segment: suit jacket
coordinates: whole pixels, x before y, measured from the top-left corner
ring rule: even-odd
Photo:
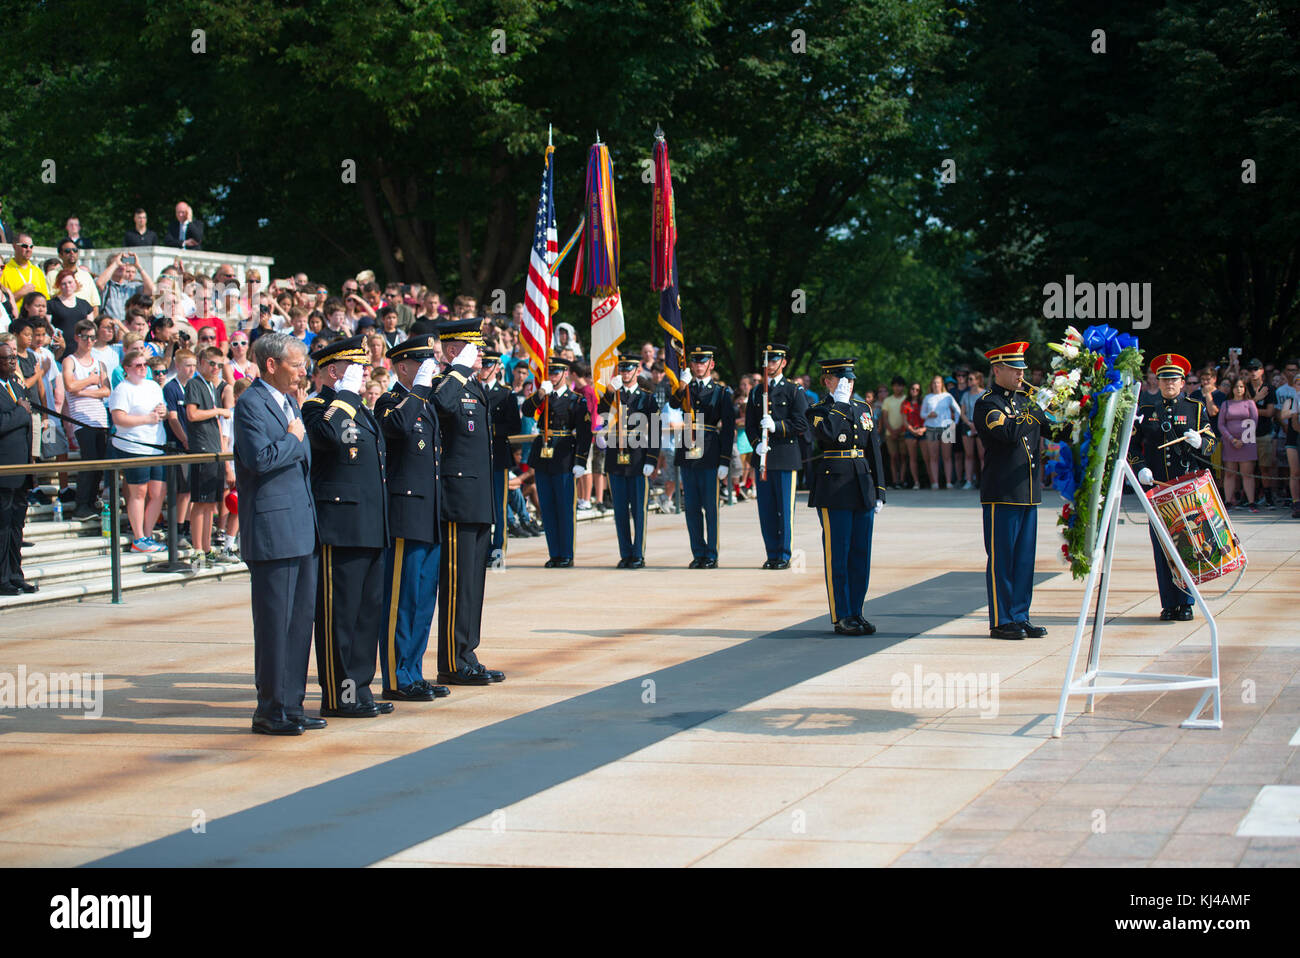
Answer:
[[[186,227],[186,239],[192,238],[198,241],[196,247],[184,247],[180,237],[180,223],[173,218],[169,225],[161,245],[176,247],[201,249],[203,244],[204,226],[203,222],[197,219],[191,220]]]
[[[848,403],[837,403],[829,395],[809,408],[813,434],[822,454],[812,465],[809,505],[821,508],[863,510],[874,509],[877,501],[885,501],[883,485],[884,473],[878,432],[875,428],[871,408],[867,403],[852,397]]]
[[[388,497],[386,491],[386,443],[377,422],[357,394],[326,387],[304,404],[303,416],[308,438],[312,446],[311,483],[320,522],[319,537],[323,545],[364,548],[386,548],[389,542],[388,523]]]
[[[1036,505],[1041,502],[1042,490],[1038,452],[1041,432],[1048,424],[1045,413],[1023,393],[1015,393],[995,385],[976,401],[973,419],[979,437],[983,440],[986,452],[981,484],[981,503],[988,504]]]
[[[696,438],[703,453],[695,458],[687,454],[691,446],[690,437],[685,432],[673,458],[678,467],[715,469],[720,465],[730,465],[735,431],[735,410],[732,390],[711,379],[705,386],[694,380],[689,383],[691,405],[696,415]],[[680,387],[669,397],[669,405],[676,409],[684,409],[685,387]],[[688,414],[685,421],[685,429],[690,430],[691,421]]]
[[[493,498],[489,476],[491,469],[491,427],[486,394],[473,373],[451,364],[448,370],[434,378],[432,403],[437,415],[441,441],[440,464],[440,518],[450,522],[491,524],[493,520]]]
[[[432,386],[416,386],[409,391],[399,382],[375,401],[375,416],[385,437],[387,452],[387,484],[390,532],[392,536],[436,544],[440,542],[439,454],[440,440],[437,415],[428,401]]]
[[[491,467],[493,471],[503,471],[514,467],[513,454],[508,437],[522,432],[522,420],[519,403],[512,390],[498,383],[485,391],[487,399],[492,429],[492,442]]]
[[[312,554],[316,545],[316,515],[309,480],[311,457],[309,441],[298,440],[288,432],[287,419],[277,406],[273,393],[257,378],[235,403],[233,422],[234,458],[240,505],[240,536],[242,557],[253,562],[298,557]],[[289,398],[295,417],[299,415],[295,400]]]
[[[606,474],[642,477],[644,464],[657,465],[660,436],[658,418],[658,407],[653,395],[639,388],[631,392],[621,387],[616,390],[607,390],[598,404],[598,410],[602,415],[610,414],[605,466]],[[620,456],[626,456],[629,462],[619,463]],[[623,421],[621,428],[618,420],[621,415]]]
[[[9,395],[9,390],[0,385],[0,464],[8,465],[31,462],[32,434],[33,424],[31,414]],[[0,475],[0,488],[19,489],[25,488],[31,481],[31,475]],[[17,399],[30,398],[22,382],[16,379],[8,383]]]
[[[783,377],[780,382],[772,386],[769,401],[769,413],[777,428],[768,437],[767,469],[772,470],[800,470],[803,459],[800,440],[808,431],[808,396],[801,386]],[[756,448],[762,437],[761,427],[763,389],[760,381],[750,392],[745,412],[745,428],[751,447]],[[759,468],[760,456],[754,451],[749,458],[755,469]]]
[[[538,432],[527,462],[537,473],[558,474],[570,472],[575,465],[587,466],[593,437],[590,411],[585,396],[567,389],[561,394],[552,393],[548,397],[539,391],[527,398],[522,405],[520,414],[541,417],[542,409],[548,409],[552,453],[549,457],[542,454],[542,449],[545,444],[545,424],[539,422]]]

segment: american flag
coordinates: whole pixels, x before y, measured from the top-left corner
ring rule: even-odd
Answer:
[[[548,145],[525,291],[525,313],[521,335],[539,380],[544,379],[551,340],[552,317],[558,308],[559,279],[551,270],[558,253],[558,241],[553,196],[553,173],[551,159],[554,149]]]

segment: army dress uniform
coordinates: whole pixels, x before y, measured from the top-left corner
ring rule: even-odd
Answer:
[[[1041,503],[1042,489],[1038,457],[1041,431],[1048,423],[1044,412],[1024,393],[999,387],[995,382],[976,402],[973,420],[986,451],[980,491],[983,516],[984,543],[988,557],[986,576],[991,635],[996,638],[1019,639],[1044,635],[1046,630],[1032,625],[1028,618],[1032,595],[1037,526],[1037,507]],[[993,365],[1002,363],[1013,368],[1026,369],[1023,357],[1028,342],[1009,344],[984,353]]]
[[[370,717],[393,708],[388,703],[376,704],[369,686],[373,680],[383,619],[375,614],[384,596],[384,561],[388,540],[388,505],[385,490],[385,440],[379,426],[356,392],[325,387],[302,407],[302,418],[312,451],[310,477],[317,515],[320,550],[315,623],[315,641],[318,677],[322,690],[322,716]],[[319,367],[334,362],[365,363],[366,352],[361,335],[330,343],[311,356]]]
[[[642,390],[634,379],[632,387],[608,388],[598,404],[598,413],[608,416],[607,444],[605,463],[610,486],[616,532],[620,554],[619,568],[640,568],[644,566],[644,550],[650,483],[659,455],[657,421],[658,407],[653,395]],[[640,369],[639,359],[619,360],[617,368],[621,372]]]
[[[1155,482],[1168,483],[1209,467],[1209,458],[1214,450],[1216,439],[1212,432],[1201,434],[1201,445],[1196,449],[1186,441],[1176,442],[1161,450],[1161,445],[1183,437],[1189,431],[1198,432],[1209,424],[1208,412],[1200,401],[1182,394],[1180,385],[1179,395],[1172,399],[1142,394],[1135,417],[1136,425],[1130,445],[1129,462],[1135,470],[1145,467]],[[1186,621],[1193,619],[1191,594],[1175,585],[1168,560],[1155,530],[1149,526],[1162,611],[1160,617],[1162,621]],[[1190,362],[1182,355],[1167,353],[1156,357],[1149,367],[1159,380],[1184,379],[1191,369]]]
[[[376,400],[374,412],[386,441],[390,542],[385,558],[383,606],[387,623],[378,650],[385,699],[425,701],[448,694],[450,690],[425,681],[422,662],[429,642],[438,596],[441,533],[439,517],[439,421],[429,401],[433,385],[416,382],[408,389],[399,380]],[[402,360],[423,361],[435,358],[436,335],[418,334],[389,349],[387,355],[395,364]]]
[[[508,517],[507,499],[509,488],[509,471],[513,466],[513,454],[509,437],[522,432],[522,419],[519,405],[512,390],[497,381],[485,387],[492,433],[491,456],[491,476],[493,503],[493,523],[488,564],[504,562],[507,539],[506,532]],[[500,362],[500,352],[489,350],[484,353],[484,362]]]
[[[870,405],[850,395],[848,402],[838,401],[830,394],[808,408],[812,431],[818,450],[810,469],[812,479],[808,506],[818,509],[822,530],[826,584],[830,614],[837,634],[870,635],[876,629],[861,616],[869,584],[874,518],[885,502],[882,455]],[[822,360],[822,373],[853,381],[855,358]]]
[[[549,443],[546,434],[546,423],[540,423],[527,463],[534,469],[536,487],[549,556],[546,567],[569,567],[573,565],[576,548],[576,515],[577,499],[574,467],[586,469],[593,436],[590,410],[584,397],[563,386],[547,394],[538,391],[524,401],[521,408],[522,415],[541,417],[544,412],[549,426]],[[553,357],[548,359],[548,370],[559,368],[568,369],[571,365],[564,359]]]
[[[689,412],[685,414],[684,431],[675,454],[683,495],[683,504],[693,559],[690,568],[716,568],[718,557],[717,519],[719,500],[719,469],[729,467],[733,448],[736,418],[732,390],[710,378],[704,382],[693,379],[680,385],[668,398],[671,408],[686,410],[689,395]],[[700,345],[691,350],[688,359],[694,362],[712,360],[715,347]]]
[[[440,525],[441,547],[438,590],[438,682],[446,684],[483,685],[504,680],[504,674],[480,665],[476,652],[480,642],[487,559],[493,513],[489,473],[491,466],[491,430],[486,393],[471,368],[454,362],[433,380],[431,401],[437,416],[440,439]],[[480,321],[474,318],[439,322],[436,329],[443,343],[461,341],[477,346],[482,343]]]
[[[767,435],[766,480],[762,476],[761,457],[757,451],[750,454],[750,461],[756,477],[757,509],[767,558],[764,569],[787,569],[791,558],[795,492],[798,474],[803,464],[801,441],[808,428],[808,397],[802,387],[779,374],[769,381],[768,413],[775,428]],[[760,382],[750,391],[745,412],[745,430],[751,446],[756,450],[762,438],[763,388]],[[788,348],[782,344],[768,343],[764,351],[764,365],[772,357],[785,358]]]

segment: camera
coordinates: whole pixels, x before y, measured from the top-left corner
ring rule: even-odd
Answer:
[[[137,261],[137,257],[133,254],[124,254],[120,262],[124,265],[136,265]]]

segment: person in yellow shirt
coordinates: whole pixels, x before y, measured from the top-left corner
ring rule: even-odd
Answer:
[[[49,291],[45,276],[39,265],[32,261],[33,241],[28,233],[19,233],[14,240],[14,257],[5,265],[0,277],[0,284],[12,293],[17,307],[21,313],[24,298],[31,292],[39,292],[48,299]]]

